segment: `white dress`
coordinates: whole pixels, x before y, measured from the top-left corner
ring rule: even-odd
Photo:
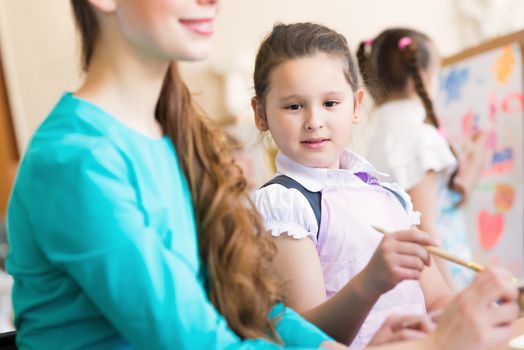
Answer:
[[[420,182],[428,171],[433,171],[440,174],[436,201],[437,213],[436,225],[441,237],[443,248],[465,259],[470,259],[472,254],[468,241],[464,210],[460,207],[456,209],[455,205],[460,199],[460,195],[450,190],[447,185],[450,177],[457,166],[457,160],[450,151],[447,141],[434,126],[424,122],[425,112],[423,105],[418,99],[406,99],[386,103],[378,107],[374,112],[371,118],[374,129],[367,148],[367,157],[380,171],[390,174],[389,181],[396,182],[405,190],[409,190]],[[448,264],[456,289],[462,289],[473,279],[473,273],[464,267],[453,264]]]

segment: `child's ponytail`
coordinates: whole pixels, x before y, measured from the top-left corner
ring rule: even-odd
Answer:
[[[358,48],[356,54],[359,70],[361,74],[362,79],[365,85],[368,82],[369,78],[368,76],[369,72],[368,64],[369,56],[368,58],[367,48],[369,44],[367,41],[364,41],[360,43]]]
[[[413,80],[416,93],[420,98],[424,106],[426,113],[426,122],[430,123],[438,130],[440,130],[440,124],[434,110],[433,104],[422,79],[420,72],[420,66],[418,58],[418,51],[417,44],[411,38],[406,36],[401,38],[398,43],[398,48],[402,54],[408,73],[410,74]],[[458,175],[459,167],[457,167],[450,177],[448,184],[448,188],[460,194],[462,199],[455,205],[458,206],[463,203],[465,195],[465,190],[463,186],[456,182],[456,176]],[[458,161],[458,155],[453,146],[448,142],[450,150]]]

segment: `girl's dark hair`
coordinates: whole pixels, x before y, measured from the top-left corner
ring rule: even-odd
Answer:
[[[254,74],[254,85],[257,102],[263,107],[265,103],[265,99],[269,89],[270,78],[271,74],[275,68],[286,61],[299,58],[312,56],[318,53],[323,53],[341,58],[345,64],[344,74],[353,91],[356,92],[359,87],[357,68],[346,40],[344,36],[329,28],[322,25],[310,23],[297,23],[288,25],[282,24],[278,24],[274,26],[272,31],[263,41],[258,51],[256,58]]]
[[[411,29],[399,28],[393,28],[383,32],[371,42],[361,42],[357,51],[357,56],[359,67],[365,86],[377,104],[385,103],[391,93],[406,92],[410,79],[413,83],[415,90],[422,102],[426,112],[426,122],[431,124],[438,129],[440,124],[434,110],[433,104],[422,79],[421,71],[429,71],[433,66],[437,58],[430,38],[424,34]],[[465,199],[465,190],[456,180],[459,168],[458,166],[448,181],[448,187],[461,195],[461,199],[456,205],[460,205]],[[401,49],[398,42],[404,38],[409,38],[411,42]],[[449,143],[450,150],[458,160],[457,153]]]
[[[242,338],[268,338],[274,341],[280,341],[275,326],[278,318],[269,318],[270,309],[281,299],[280,287],[270,269],[270,263],[276,252],[275,245],[266,233],[260,217],[249,198],[246,181],[240,168],[234,164],[226,138],[221,130],[211,122],[195,104],[188,89],[180,77],[176,63],[172,63],[166,75],[155,113],[156,118],[175,146],[177,155],[191,191],[197,226],[199,250],[203,270],[206,274],[206,285],[210,300],[227,321],[230,327]],[[88,70],[100,30],[94,10],[86,0],[71,0],[76,21],[82,40],[82,60],[84,69]]]

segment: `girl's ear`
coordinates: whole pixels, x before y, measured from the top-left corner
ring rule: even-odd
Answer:
[[[111,13],[115,11],[117,7],[116,0],[87,0],[94,9],[103,13]]]
[[[254,114],[255,123],[258,130],[262,132],[267,131],[269,130],[267,123],[263,109],[263,108],[259,103],[256,97],[251,98],[251,104]]]
[[[365,95],[365,93],[363,89],[358,89],[355,95],[354,106],[354,111],[353,115],[352,122],[356,124],[360,122],[359,113],[360,115],[361,108]]]

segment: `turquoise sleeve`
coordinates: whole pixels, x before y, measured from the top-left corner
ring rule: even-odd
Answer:
[[[282,304],[278,304],[273,309],[270,317],[279,314],[283,316],[277,326],[277,330],[284,342],[286,347],[297,348],[307,347],[318,348],[319,344],[327,340],[333,340],[323,332],[315,326],[304,319],[297,313],[291,309],[283,306]]]
[[[32,172],[31,200],[26,202],[31,207],[31,225],[39,225],[37,240],[40,247],[51,263],[74,279],[91,301],[128,342],[140,349],[198,349],[275,349],[281,346],[259,339],[242,341],[228,326],[225,320],[212,305],[197,277],[198,273],[183,257],[165,247],[159,234],[146,226],[133,183],[131,163],[113,147],[101,145],[92,145],[91,149],[66,149],[55,159],[42,163],[34,162]],[[315,348],[328,337],[290,310],[286,310],[279,324],[279,330],[287,346],[302,348]]]

